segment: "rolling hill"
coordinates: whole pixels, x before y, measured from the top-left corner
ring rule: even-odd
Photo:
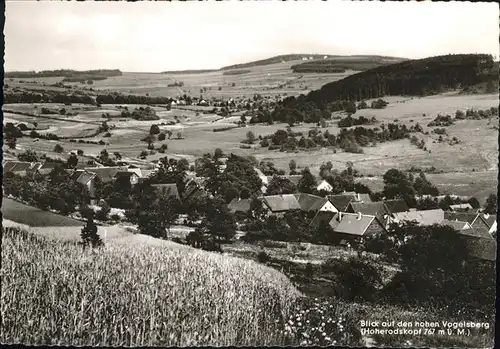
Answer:
[[[343,79],[326,84],[318,90],[310,92],[305,98],[298,99],[290,98],[284,101],[283,105],[288,107],[311,102],[321,109],[326,109],[327,105],[335,101],[348,100],[353,100],[357,101],[385,96],[397,95],[418,96],[431,95],[454,89],[463,89],[483,83],[492,83],[498,80],[498,66],[493,60],[492,55],[478,54],[460,54],[431,57],[423,59],[405,61],[379,67],[351,75]]]

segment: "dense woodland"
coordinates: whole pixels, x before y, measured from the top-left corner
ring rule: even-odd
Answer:
[[[304,104],[313,103],[315,107],[321,110],[329,110],[329,104],[339,100],[345,100],[358,101],[390,95],[408,95],[425,96],[456,88],[463,88],[490,81],[496,81],[498,77],[498,66],[493,60],[492,55],[476,54],[463,54],[461,55],[449,55],[433,57],[417,60],[412,60],[379,67],[349,76],[341,80],[326,84],[319,90],[310,92],[307,96],[289,97],[282,102],[282,107],[301,110]]]
[[[346,57],[316,60],[294,65],[291,68],[294,73],[342,73],[348,70],[363,71],[386,65],[400,61],[404,59],[396,59],[390,58],[392,62],[387,60],[386,57],[374,56],[367,56],[365,57],[358,57],[354,58]]]

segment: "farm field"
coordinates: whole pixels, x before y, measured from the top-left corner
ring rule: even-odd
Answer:
[[[189,74],[167,73],[143,73],[125,72],[120,76],[110,77],[105,80],[96,80],[91,86],[79,83],[64,83],[78,89],[84,88],[88,90],[92,88],[94,92],[105,91],[115,91],[127,94],[158,96],[179,96],[185,94],[196,96],[202,95],[206,98],[250,97],[257,93],[268,95],[286,94],[291,95],[305,94],[312,90],[317,89],[329,82],[341,79],[356,72],[348,70],[344,73],[293,73],[290,66],[304,61],[298,60],[248,68],[249,73],[232,75],[223,73],[231,70]],[[23,79],[13,78],[7,81],[10,87],[19,87],[42,90],[63,91],[68,89],[49,85],[61,82],[64,78],[27,78]],[[183,82],[184,86],[167,86],[177,82]],[[205,87],[206,91],[200,92]]]
[[[270,345],[283,343],[283,336],[278,329],[290,313],[291,304],[300,294],[284,275],[270,268],[252,262],[205,252],[167,242],[159,247],[135,244],[109,245],[98,254],[89,251],[82,253],[81,248],[73,244],[37,238],[29,233],[21,234],[10,227],[2,236],[3,261],[2,266],[2,330],[1,341],[12,343],[91,345],[123,345],[127,346],[156,345]],[[88,290],[92,290],[92,299],[88,298]],[[63,273],[54,274],[54,270],[63,270]],[[67,329],[61,333],[60,325]],[[56,292],[50,299],[51,290]],[[34,317],[42,320],[33,322]],[[55,283],[47,283],[50,278]],[[30,308],[21,305],[30,304]]]
[[[166,143],[169,147],[164,154],[149,155],[146,161],[156,160],[162,156],[185,157],[190,161],[219,147],[225,152],[240,155],[254,155],[256,159],[273,161],[276,167],[287,171],[289,161],[294,158],[299,168],[310,167],[315,174],[323,162],[331,161],[336,168],[343,169],[347,161],[352,161],[356,169],[365,175],[373,176],[369,181],[375,185],[385,171],[393,167],[408,169],[413,166],[423,168],[435,167],[441,173],[437,185],[446,190],[458,190],[466,194],[487,182],[490,188],[497,180],[498,150],[498,117],[491,120],[461,120],[446,128],[448,137],[457,137],[460,143],[454,146],[436,142],[439,136],[430,132],[434,129],[426,125],[440,113],[453,115],[457,109],[464,110],[469,108],[484,109],[498,105],[498,95],[462,95],[448,93],[443,95],[420,98],[396,97],[385,98],[390,104],[384,109],[378,110],[370,109],[358,110],[354,116],[374,117],[379,121],[373,127],[390,122],[404,123],[408,126],[419,123],[429,135],[418,134],[419,138],[424,139],[431,154],[419,149],[407,140],[382,143],[374,147],[364,148],[364,154],[355,154],[338,151],[335,155],[329,148],[291,153],[267,150],[256,143],[251,149],[242,149],[240,142],[245,139],[247,131],[252,131],[257,137],[271,134],[280,129],[285,129],[287,124],[236,126],[239,116],[225,118],[212,114],[196,114],[201,108],[174,108],[170,110],[160,107],[154,107],[161,120],[151,121],[124,120],[119,118],[112,119],[107,123],[113,126],[110,137],[105,138],[102,134],[84,139],[96,142],[102,140],[110,144],[105,146],[93,144],[70,143],[68,139],[56,141],[40,140],[36,142],[26,137],[18,140],[19,150],[30,148],[55,156],[68,156],[67,152],[81,149],[87,155],[96,156],[104,147],[110,153],[118,152],[127,159],[136,159],[146,144],[140,140],[147,135],[152,124],[167,123],[178,118],[179,124],[160,126],[161,131],[170,130],[173,134],[172,139],[154,143],[157,148]],[[100,108],[77,106],[70,107],[78,114],[74,116],[57,116],[60,120],[31,117],[16,113],[34,113],[36,108],[40,109],[42,105],[15,104],[4,106],[4,110],[15,111],[6,115],[6,120],[29,123],[37,122],[40,129],[74,139],[93,133],[103,120],[101,113],[120,114],[116,105],[104,105]],[[310,124],[293,126],[293,131],[306,133],[316,125]],[[62,154],[51,154],[56,143],[60,143],[66,151]],[[339,130],[334,121],[326,128],[331,133],[338,134]],[[64,105],[45,105],[57,111]],[[234,128],[218,132],[213,130],[228,127]],[[474,170],[476,179],[471,181],[471,174]]]

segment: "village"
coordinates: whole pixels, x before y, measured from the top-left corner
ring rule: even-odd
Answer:
[[[297,188],[305,175],[301,174],[266,176],[260,168],[253,168],[261,183],[259,194],[246,192],[237,193],[227,204],[227,210],[234,216],[239,233],[234,237],[251,242],[249,238],[245,239],[249,213],[256,209],[252,201],[258,202],[261,220],[265,220],[272,216],[284,218],[287,213],[301,212],[303,221],[301,225],[317,232],[327,226],[331,234],[329,244],[352,248],[371,236],[379,236],[387,232],[394,223],[415,222],[420,226],[443,225],[451,227],[467,240],[475,257],[486,260],[496,260],[496,232],[497,228],[496,215],[484,212],[484,208],[470,205],[470,198],[450,195],[415,195],[416,200],[434,200],[436,207],[438,202],[449,202],[443,208],[419,209],[412,207],[402,198],[389,199],[383,198],[372,199],[370,194],[344,190],[340,193],[332,193],[334,187],[325,179],[313,183],[317,185],[307,192],[300,192]],[[84,187],[88,195],[88,202],[97,212],[103,204],[103,199],[96,200],[97,185],[102,184],[122,183],[114,188],[121,188],[124,182],[132,188],[137,185],[146,182],[161,170],[161,161],[146,169],[124,163],[119,166],[105,166],[95,162],[93,167],[83,164],[78,164],[72,169],[64,169],[70,180]],[[186,164],[181,191],[175,179],[164,183],[156,181],[150,186],[160,195],[165,195],[183,203],[192,202],[210,194],[205,186],[208,178],[196,175],[193,164]],[[50,177],[51,172],[61,164],[50,162],[5,161],[3,165],[5,179],[12,175],[22,178],[39,178]],[[177,226],[188,225],[192,229],[200,224],[201,220],[188,221],[189,214],[181,214],[176,220]],[[219,173],[224,174],[228,158],[223,156],[217,159]],[[110,207],[110,212],[118,213],[121,222],[126,222],[125,210],[115,207]],[[275,188],[277,184],[284,181],[294,187],[291,193],[289,186]],[[270,183],[275,194],[266,193]],[[283,237],[282,240],[293,240],[293,237]],[[11,195],[7,189],[7,196],[19,200]],[[76,217],[83,217],[76,211]]]
[[[243,2],[62,2],[5,1],[5,54],[2,115],[3,120],[0,344],[61,346],[192,347],[281,347],[294,346],[485,348],[494,346],[497,247],[499,120],[498,8],[486,3],[386,2]]]

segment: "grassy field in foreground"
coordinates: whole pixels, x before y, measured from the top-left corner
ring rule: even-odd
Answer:
[[[41,344],[137,346],[154,345],[279,345],[283,343],[278,328],[289,315],[290,307],[299,293],[283,275],[274,270],[252,262],[191,249],[164,248],[151,246],[108,246],[98,253],[84,252],[77,245],[38,238],[28,233],[23,234],[7,228],[2,237],[2,290],[1,299],[2,329],[0,341],[6,343]]]

